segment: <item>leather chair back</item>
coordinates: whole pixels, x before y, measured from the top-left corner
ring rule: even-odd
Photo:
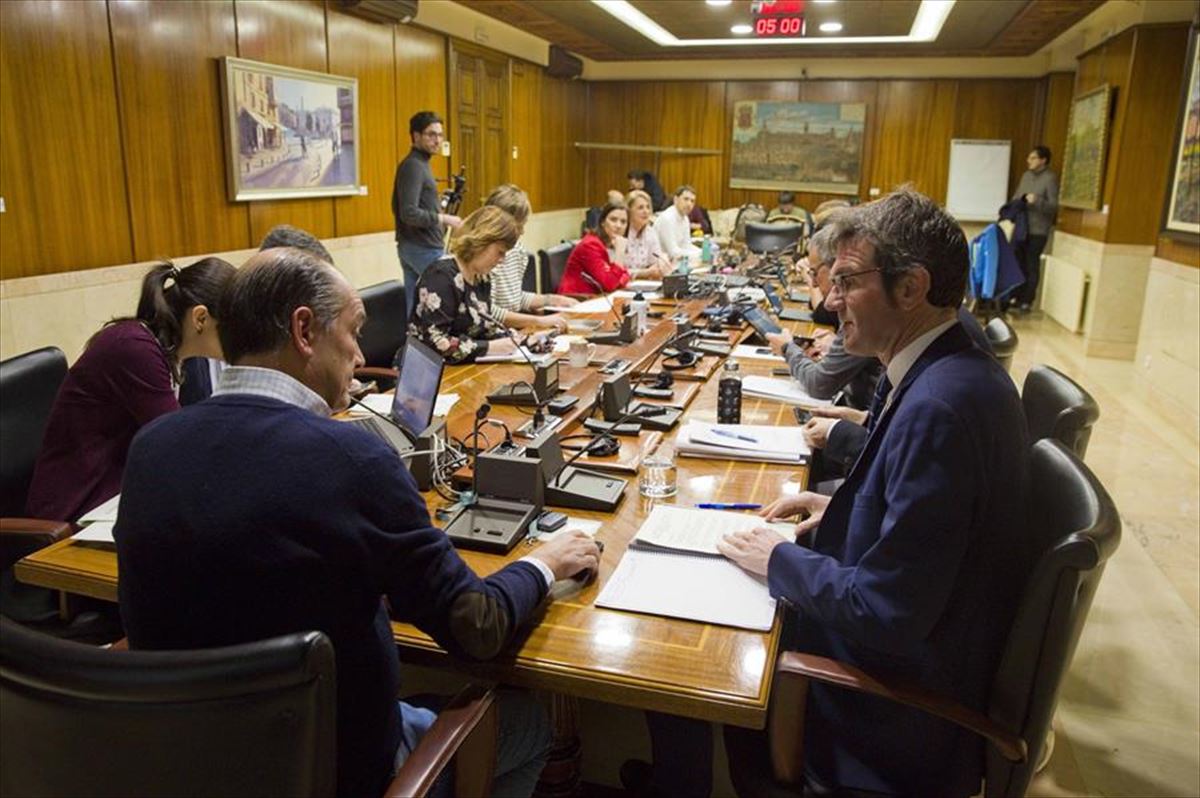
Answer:
[[[577,241],[565,241],[548,249],[539,251],[539,258],[543,275],[548,281],[545,285],[545,293],[556,292],[566,270],[567,260]]]
[[[394,366],[396,354],[405,345],[407,329],[406,296],[404,284],[399,280],[389,280],[360,289],[359,293],[368,316],[359,341],[367,366],[385,368]]]
[[[765,222],[748,222],[745,227],[745,240],[747,249],[758,254],[781,251],[798,243],[803,235],[804,225],[797,223],[775,223],[769,224]]]
[[[26,499],[34,468],[43,440],[47,422],[57,394],[67,372],[67,359],[58,347],[45,347],[0,362],[0,517],[24,516]]]
[[[548,277],[542,273],[540,261],[533,253],[529,253],[527,266],[523,275],[522,284],[522,291],[536,293],[551,293],[555,286],[549,285]]]
[[[1031,441],[1035,442],[1043,438],[1052,438],[1061,442],[1073,451],[1080,459],[1084,458],[1090,437],[1092,427],[1099,417],[1099,407],[1091,395],[1069,377],[1048,366],[1035,366],[1028,374],[1022,389],[1022,401]]]
[[[1120,543],[1121,519],[1109,495],[1093,474],[1074,453],[1057,440],[1043,439],[1033,446],[1031,468],[1033,500],[1032,512],[1042,553],[1028,579],[993,685],[988,714],[1003,727],[1017,731],[1030,747],[1026,762],[1019,764],[1008,761],[993,747],[989,746],[986,759],[985,796],[1023,795],[1034,773],[1054,711],[1061,682],[1068,669],[1105,564]]]
[[[1006,372],[1010,371],[1012,360],[1018,344],[1018,337],[1016,331],[1003,318],[995,317],[984,327],[984,332],[991,345],[993,353]]]
[[[79,796],[118,795],[333,796],[335,788],[335,675],[333,646],[322,632],[299,633],[242,645],[196,651],[115,651],[54,639],[0,618],[0,747],[5,753],[0,775],[0,794]]]

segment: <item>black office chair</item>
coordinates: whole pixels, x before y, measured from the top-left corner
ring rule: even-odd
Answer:
[[[1098,404],[1088,392],[1066,375],[1049,366],[1039,365],[1030,370],[1022,388],[1022,401],[1031,442],[1050,437],[1069,447],[1081,460],[1085,456],[1092,429],[1100,414]]]
[[[23,557],[73,533],[74,527],[62,519],[33,519],[24,517],[27,496],[36,462],[56,395],[67,373],[67,362],[64,353],[56,347],[47,347],[0,361],[0,575],[6,600],[4,610],[26,620],[16,606],[24,600],[14,597],[13,590],[22,590],[14,584],[10,566]],[[45,614],[39,610],[31,610],[40,616]]]
[[[984,327],[984,333],[991,344],[994,355],[1006,372],[1010,371],[1012,361],[1019,341],[1016,331],[1002,317],[995,317]]]
[[[405,285],[399,280],[389,280],[363,288],[359,292],[368,316],[359,340],[366,366],[356,370],[355,376],[362,381],[374,380],[382,391],[394,386],[396,378],[395,361],[397,353],[405,344],[407,332],[406,301]]]
[[[303,632],[236,646],[190,651],[117,651],[61,641],[0,619],[0,746],[5,751],[0,773],[0,793],[9,795],[95,796],[108,795],[333,796],[335,788],[336,694],[334,650],[327,637],[320,632]],[[403,766],[385,795],[424,795],[455,753],[493,756],[495,727],[491,693],[473,687],[452,700]],[[473,759],[458,787],[486,794],[491,760]],[[484,781],[471,776],[480,770]]]
[[[533,253],[529,253],[527,266],[523,275],[522,286],[522,291],[533,293],[551,293],[556,286],[551,284],[548,276],[543,273],[540,261]]]
[[[809,679],[879,696],[928,712],[982,736],[986,742],[984,796],[1020,796],[1025,793],[1042,749],[1063,678],[1068,669],[1107,560],[1119,546],[1121,531],[1120,515],[1103,486],[1075,454],[1057,440],[1041,440],[1033,447],[1031,464],[1032,512],[1040,555],[1026,583],[992,686],[985,715],[928,691],[890,682],[885,674],[868,675],[858,668],[823,657],[796,652],[783,653],[777,664],[768,723],[769,755],[752,733],[728,728],[725,737],[735,784],[740,796],[799,792],[803,777],[803,708]],[[760,768],[740,766],[757,760]]]
[[[556,292],[566,270],[566,262],[577,241],[565,241],[544,250],[540,250],[538,254],[542,272],[548,282],[544,283],[547,293]]]
[[[804,224],[770,224],[763,222],[750,222],[745,225],[746,246],[748,250],[757,254],[778,253],[799,244],[804,230]]]

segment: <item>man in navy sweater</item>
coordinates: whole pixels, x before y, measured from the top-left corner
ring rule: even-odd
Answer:
[[[280,248],[256,254],[240,270],[223,296],[220,334],[229,363],[211,399],[147,425],[131,444],[115,533],[120,571],[119,606],[132,648],[177,649],[227,645],[316,628],[332,638],[337,662],[338,795],[376,796],[435,716],[397,701],[399,664],[388,615],[417,625],[453,655],[476,659],[492,658],[511,644],[545,598],[551,581],[598,567],[598,547],[579,532],[566,534],[483,580],[470,571],[431,519],[411,477],[393,449],[371,435],[328,417],[346,406],[353,369],[364,361],[356,340],[366,315],[352,286],[329,264],[297,249]],[[523,694],[510,694],[502,705],[496,794],[530,794],[540,771],[549,738],[548,721]]]

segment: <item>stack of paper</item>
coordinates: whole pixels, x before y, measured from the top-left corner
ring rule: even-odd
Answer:
[[[575,314],[607,313],[611,312],[611,302],[606,296],[600,296],[580,302],[574,306],[556,308],[556,312],[560,313]]]
[[[115,543],[113,536],[113,528],[117,519],[120,498],[119,494],[82,515],[77,522],[83,527],[73,535],[72,539],[79,541],[91,541],[111,544]]]
[[[394,399],[393,393],[386,394],[369,394],[361,400],[363,404],[381,414],[390,416],[392,406]],[[459,395],[454,393],[438,394],[433,412],[433,416],[446,417],[459,399]]]
[[[626,287],[628,291],[638,292],[657,291],[661,289],[661,280],[633,280]]]
[[[753,515],[659,505],[652,511],[597,598],[596,606],[763,631],[770,630],[777,606],[763,580],[746,572],[720,555],[715,545],[724,535],[761,526],[769,526],[789,541],[793,539],[791,525],[767,525]]]
[[[757,397],[765,398],[805,407],[823,407],[832,405],[832,401],[813,398],[801,389],[795,381],[788,379],[775,379],[754,375],[749,375],[742,380],[742,390],[744,394]]]
[[[536,353],[526,347],[522,346],[519,350],[508,353],[495,353],[489,352],[475,359],[477,363],[505,362],[511,362],[528,363],[530,359],[535,363],[539,363],[546,356],[542,354]]]
[[[736,347],[731,354],[734,358],[739,360],[748,359],[757,359],[784,362],[784,358],[773,353],[770,347],[747,345],[743,344]]]
[[[804,440],[801,428],[760,425],[713,424],[695,421],[686,424],[680,429],[675,442],[676,450],[681,456],[705,458],[800,464],[807,461],[811,455],[811,450]]]

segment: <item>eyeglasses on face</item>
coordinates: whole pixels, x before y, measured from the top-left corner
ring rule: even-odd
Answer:
[[[886,269],[877,267],[877,268],[866,269],[853,272],[844,272],[836,275],[832,275],[830,279],[831,287],[830,293],[836,292],[840,294],[844,294],[850,291],[855,285],[854,278],[864,275],[877,272],[881,273],[887,271]]]

